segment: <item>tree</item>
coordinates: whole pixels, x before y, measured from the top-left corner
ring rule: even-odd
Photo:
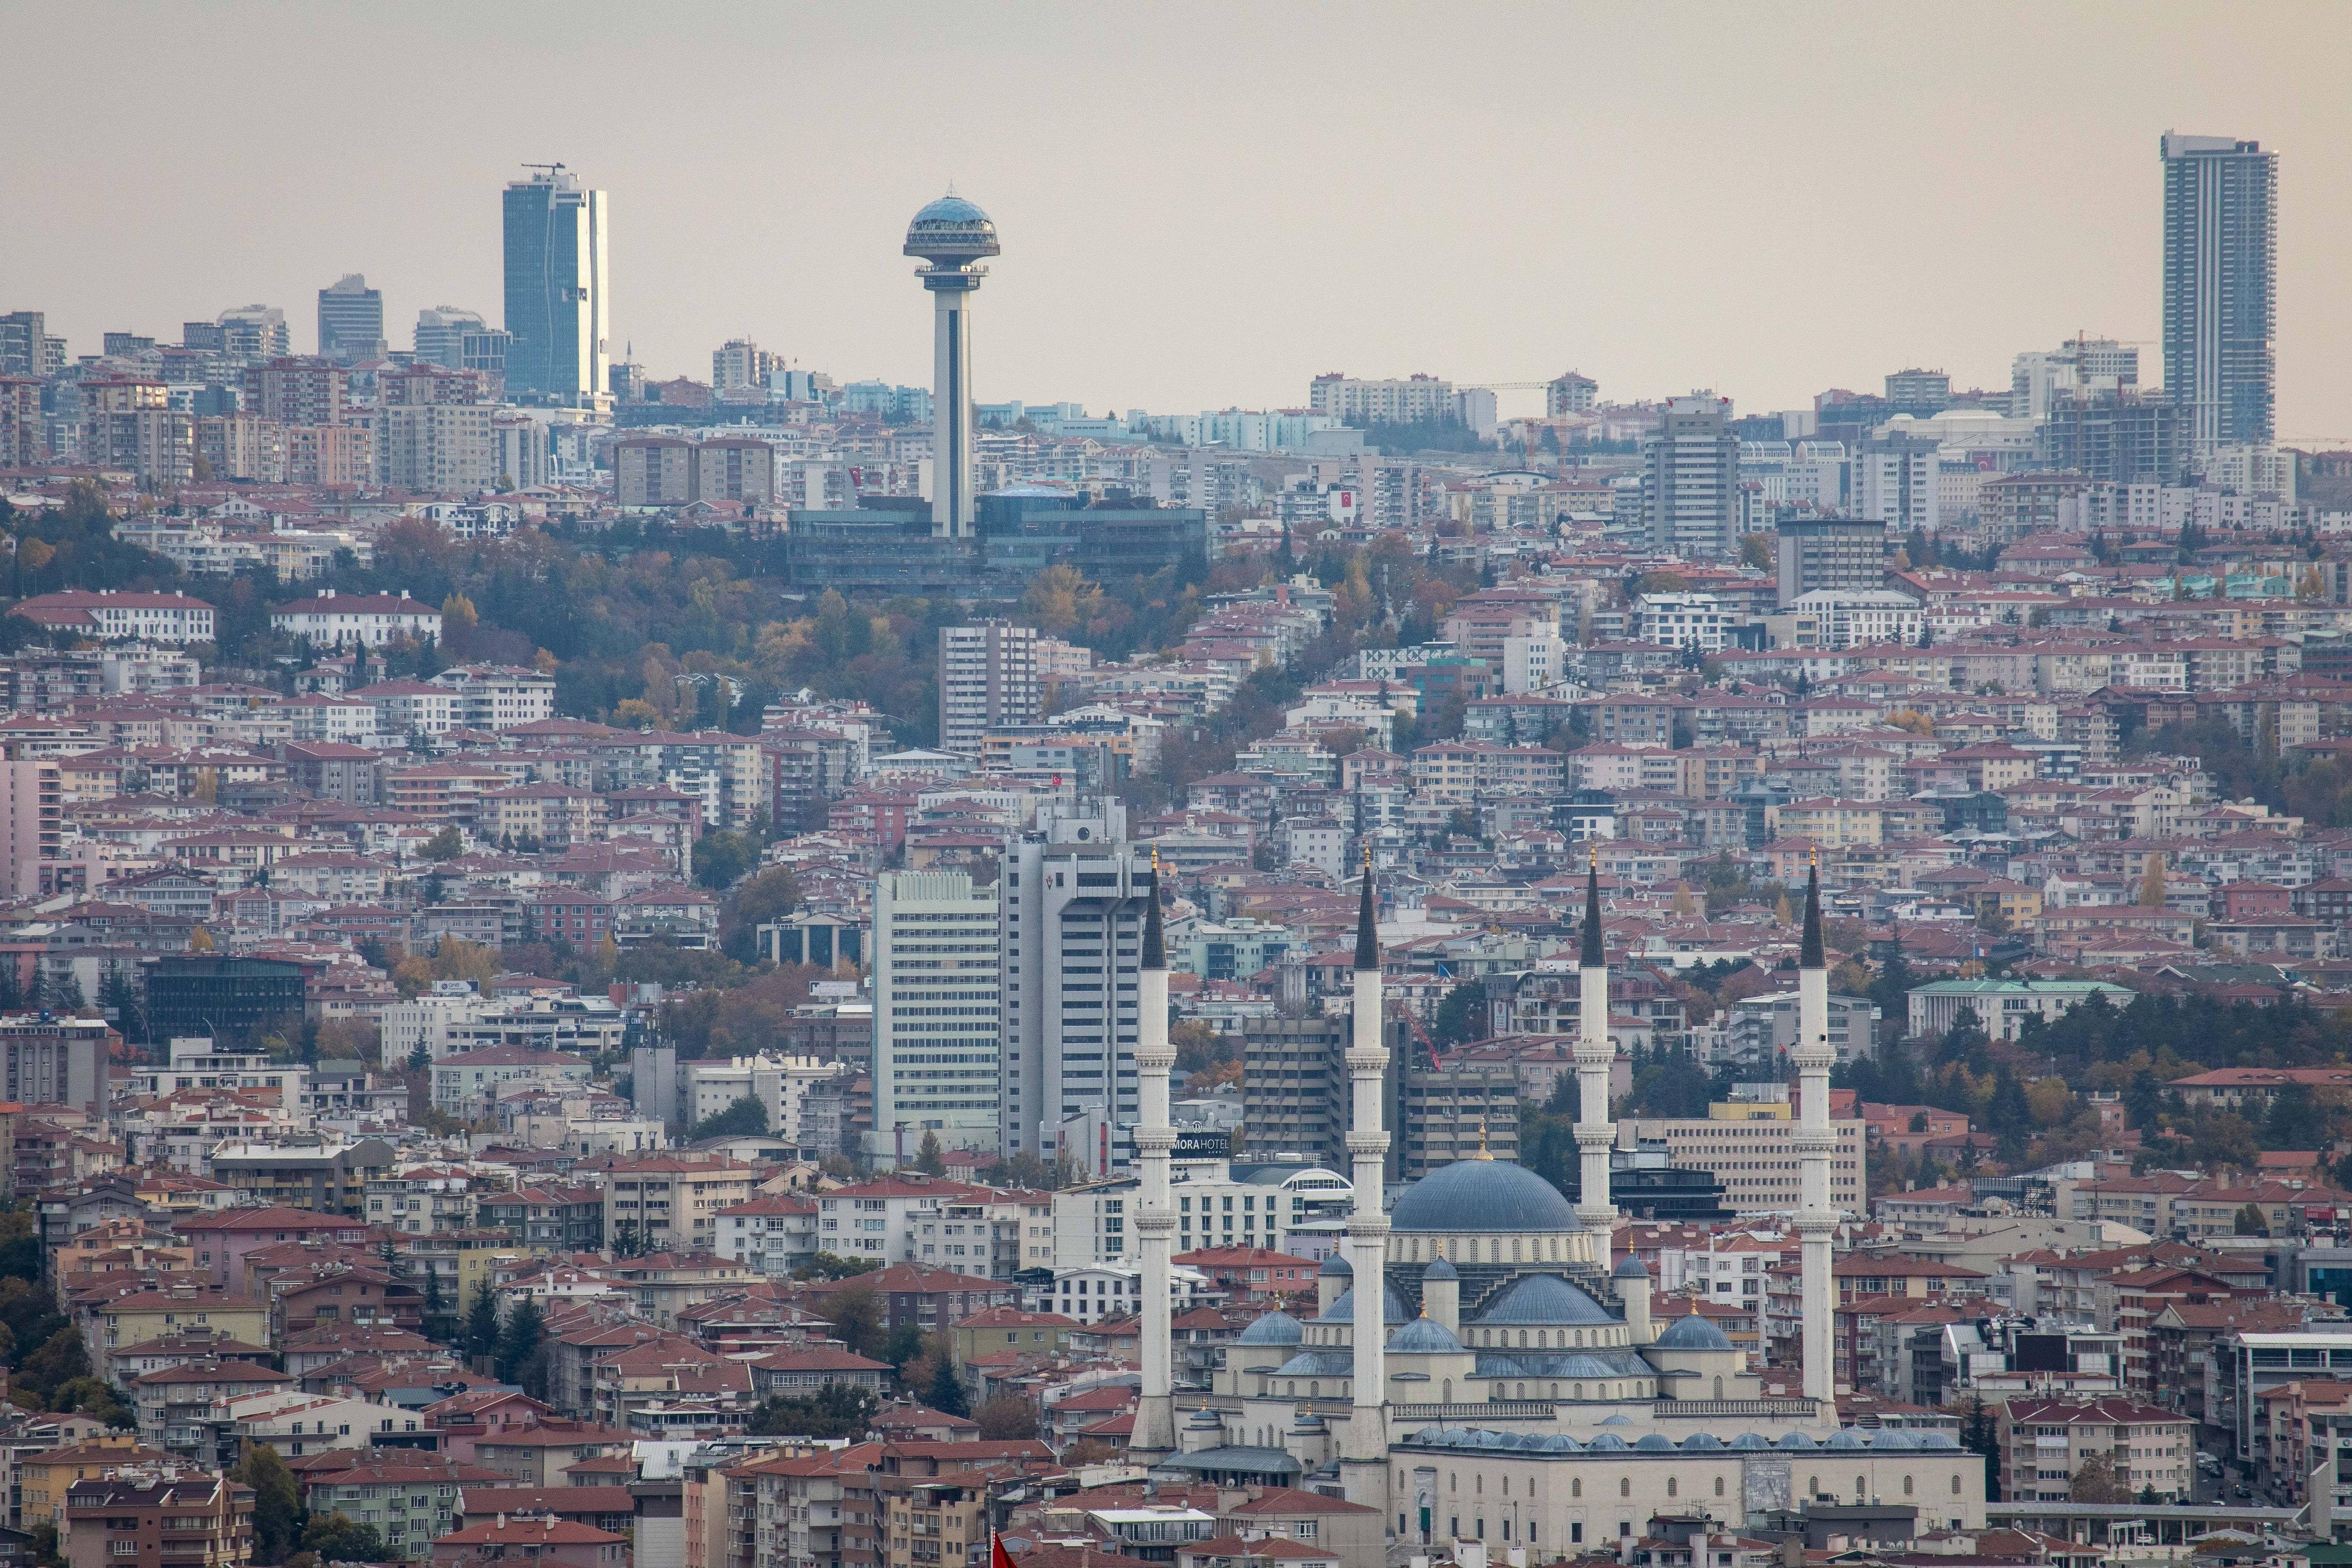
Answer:
[[[490,1356],[496,1351],[499,1330],[499,1313],[488,1276],[478,1279],[475,1293],[467,1311],[463,1342],[468,1358]]]
[[[1961,1447],[1980,1456],[1984,1461],[1986,1498],[1990,1501],[2000,1500],[2000,1448],[1997,1426],[1980,1394],[1972,1394],[1963,1424]]]
[[[944,1175],[945,1169],[943,1147],[935,1130],[925,1128],[913,1164],[916,1171],[930,1176]]]
[[[502,1382],[518,1382],[525,1363],[539,1352],[543,1337],[543,1314],[535,1300],[526,1299],[510,1311],[499,1337],[497,1353],[497,1370]]]
[[[1485,987],[1477,982],[1462,982],[1454,986],[1441,1002],[1433,1033],[1440,1045],[1455,1045],[1486,1037]]]
[[[292,1475],[271,1444],[249,1444],[241,1461],[229,1473],[231,1479],[251,1488],[255,1495],[253,1521],[255,1561],[269,1564],[283,1563],[296,1543],[300,1518],[299,1494]]]
[[[757,1436],[791,1436],[821,1438],[852,1438],[864,1434],[879,1407],[879,1399],[870,1392],[843,1383],[823,1385],[814,1396],[793,1398],[772,1396],[752,1412],[746,1421],[746,1432]]]
[[[2137,905],[2147,908],[2164,908],[2166,903],[2165,862],[2161,852],[2148,855],[2137,897]]]
[[[837,1338],[853,1352],[871,1356],[883,1341],[880,1299],[870,1284],[852,1283],[833,1293],[826,1310]]]
[[[753,1096],[748,1094],[738,1099],[724,1110],[705,1118],[689,1131],[688,1142],[724,1137],[764,1135],[771,1131],[768,1112],[764,1103]]]
[[[2233,1218],[2233,1233],[2239,1236],[2251,1237],[2268,1237],[2270,1233],[2268,1221],[2263,1211],[2256,1204],[2249,1202],[2239,1210]]]
[[[313,1517],[301,1536],[301,1550],[317,1553],[321,1563],[374,1563],[388,1561],[387,1550],[380,1531],[375,1526],[355,1523],[339,1510],[321,1517]]]
[[[1027,1402],[1013,1396],[1001,1394],[983,1403],[972,1415],[980,1426],[979,1437],[983,1441],[1012,1441],[1035,1438],[1039,1434],[1036,1413]]]
[[[457,826],[451,825],[442,828],[430,837],[418,849],[419,856],[426,859],[439,861],[453,860],[465,853],[464,835]]]
[[[2129,1502],[2134,1494],[2126,1480],[2123,1479],[2112,1458],[2103,1454],[2092,1454],[2078,1466],[2070,1482],[2068,1497],[2070,1501],[2109,1504]]]
[[[929,1406],[944,1414],[962,1416],[970,1415],[969,1404],[962,1384],[956,1373],[951,1353],[942,1353],[937,1358],[927,1395]]]

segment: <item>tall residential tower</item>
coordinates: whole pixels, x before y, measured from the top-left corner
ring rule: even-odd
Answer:
[[[974,263],[1002,252],[992,220],[977,205],[950,192],[922,208],[910,224],[902,253],[928,262],[917,271],[935,301],[935,341],[932,519],[935,537],[969,537],[975,529],[973,491],[974,415],[971,382],[971,300],[988,269]]]
[[[2164,189],[2163,239],[2163,342],[2166,390],[2174,403],[2189,410],[2188,447],[2200,463],[2221,445],[2270,443],[2274,434],[2274,310],[2277,153],[2263,152],[2258,142],[2166,132],[2161,142]]]

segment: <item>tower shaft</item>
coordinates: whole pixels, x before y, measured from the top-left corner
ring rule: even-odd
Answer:
[[[1833,1352],[1832,1237],[1838,1216],[1831,1203],[1830,1159],[1835,1143],[1829,1115],[1830,1075],[1834,1055],[1828,1037],[1828,975],[1821,934],[1817,868],[1809,877],[1800,974],[1799,1034],[1793,1058],[1800,1076],[1800,1119],[1791,1140],[1800,1159],[1801,1206],[1793,1226],[1800,1238],[1804,1395],[1822,1402],[1834,1399]]]
[[[1610,1189],[1610,1153],[1617,1135],[1609,1115],[1609,1077],[1615,1055],[1609,1033],[1610,1000],[1597,875],[1597,849],[1589,860],[1587,895],[1579,965],[1579,1030],[1574,1054],[1579,1089],[1579,1110],[1574,1133],[1580,1154],[1580,1200],[1576,1212],[1580,1224],[1607,1235],[1613,1227],[1616,1213]],[[1602,1241],[1602,1259],[1606,1261],[1608,1243]]]
[[[1147,1460],[1176,1450],[1173,1417],[1171,1250],[1175,1220],[1171,1209],[1169,1161],[1176,1138],[1170,1121],[1170,1075],[1174,1060],[1168,1027],[1168,972],[1157,941],[1146,940],[1145,963],[1138,977],[1139,1037],[1136,1055],[1139,1089],[1139,1121],[1134,1136],[1140,1169],[1139,1213],[1136,1221],[1141,1254],[1141,1386],[1131,1450]],[[1158,937],[1157,886],[1149,920],[1149,938]]]
[[[932,521],[934,537],[968,537],[974,532],[973,406],[971,387],[971,302],[978,289],[982,268],[923,268],[922,277],[935,301],[935,341]]]
[[[1351,1337],[1352,1409],[1340,1451],[1343,1489],[1347,1499],[1387,1513],[1388,1448],[1384,1417],[1386,1332],[1384,1258],[1390,1225],[1382,1202],[1389,1137],[1383,1128],[1382,1096],[1388,1060],[1370,860],[1367,853],[1352,986],[1351,1041],[1344,1058],[1352,1090],[1352,1121],[1347,1142],[1350,1155],[1354,1201],[1347,1229],[1353,1274]]]

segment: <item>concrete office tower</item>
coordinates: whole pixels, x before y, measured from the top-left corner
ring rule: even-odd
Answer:
[[[487,328],[483,318],[478,313],[444,305],[420,310],[413,339],[415,359],[452,369],[465,369],[464,342],[469,333],[482,333]]]
[[[940,749],[961,755],[979,757],[986,731],[996,727],[1035,724],[1041,721],[1043,694],[1038,634],[1034,628],[992,620],[971,626],[940,628],[939,685]]]
[[[1670,399],[1657,433],[1645,445],[1642,489],[1651,550],[1695,561],[1727,559],[1737,552],[1740,516],[1738,438],[1730,426],[1731,400],[1698,393]]]
[[[1129,1163],[1125,1131],[1140,1115],[1137,1081],[1139,944],[1152,872],[1136,847],[1126,841],[1125,808],[1114,799],[1041,805],[1036,826],[1008,845],[998,885],[1003,958],[1002,1148],[1006,1155],[1027,1150],[1052,1163],[1066,1150],[1083,1170],[1098,1171]]]
[[[576,177],[557,164],[534,167],[531,177],[509,183],[503,192],[504,330],[512,337],[506,356],[506,385],[509,397],[566,406],[590,406],[607,395],[609,314],[608,220],[606,192],[583,188]]]
[[[874,918],[873,1154],[878,1165],[911,1161],[927,1129],[946,1147],[993,1151],[998,1143],[1000,962],[997,900],[992,889],[976,889],[962,872],[887,873],[877,879]]]
[[[1580,1094],[1578,1121],[1573,1131],[1580,1155],[1580,1200],[1576,1208],[1578,1221],[1585,1227],[1604,1233],[1612,1228],[1617,1214],[1610,1192],[1611,1152],[1616,1142],[1616,1130],[1610,1119],[1609,1079],[1614,1054],[1609,1032],[1610,1000],[1598,886],[1597,852],[1589,859],[1587,896],[1579,968],[1579,1036],[1573,1051]]]
[[[1785,611],[1805,594],[1824,590],[1878,591],[1885,585],[1887,529],[1883,521],[1852,518],[1802,518],[1780,522],[1775,534],[1776,604]]]
[[[1820,1401],[1834,1399],[1832,1237],[1838,1218],[1830,1203],[1830,1159],[1835,1144],[1829,1116],[1830,1072],[1834,1058],[1828,1034],[1828,980],[1820,912],[1818,864],[1809,870],[1800,963],[1799,1037],[1793,1057],[1800,1077],[1799,1124],[1791,1140],[1800,1162],[1801,1206],[1793,1223],[1800,1238],[1804,1395]]]
[[[318,354],[345,364],[383,357],[385,351],[382,291],[368,287],[362,274],[351,274],[318,293]]]
[[[2267,444],[2273,437],[2275,363],[2273,349],[2277,154],[2263,152],[2258,142],[2166,132],[2161,141],[2164,188],[2162,288],[2165,381],[2169,398],[2189,411],[2189,455],[2200,463],[2223,444]]]
[[[917,271],[935,301],[935,345],[932,517],[934,536],[966,537],[973,533],[973,402],[971,385],[970,302],[987,269],[973,263],[1002,252],[992,220],[975,205],[954,195],[950,194],[920,209],[910,225],[902,253],[929,262]]]
[[[1389,1139],[1382,1123],[1382,1090],[1387,1068],[1380,950],[1377,940],[1372,867],[1366,851],[1353,973],[1352,1041],[1345,1058],[1352,1089],[1352,1126],[1347,1139],[1355,1201],[1347,1228],[1352,1269],[1352,1407],[1340,1454],[1342,1484],[1346,1499],[1387,1513],[1387,1436],[1383,1421],[1386,1289],[1383,1269],[1390,1223],[1381,1203]]]
[[[1153,886],[1146,902],[1138,989],[1139,1037],[1136,1058],[1140,1090],[1139,1118],[1134,1139],[1140,1168],[1139,1211],[1134,1222],[1141,1247],[1141,1385],[1129,1452],[1148,1464],[1175,1451],[1177,1441],[1173,1417],[1171,1250],[1175,1223],[1170,1194],[1169,1162],[1176,1137],[1170,1121],[1170,1074],[1175,1060],[1168,1024],[1168,970],[1158,886],[1159,868],[1156,854],[1152,862]]]

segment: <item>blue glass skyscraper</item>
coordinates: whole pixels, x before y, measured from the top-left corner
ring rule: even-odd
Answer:
[[[531,176],[508,184],[503,194],[505,330],[512,336],[506,355],[505,387],[512,399],[566,406],[586,406],[606,394],[609,340],[606,192],[583,188],[576,177],[559,165],[534,165]]]

